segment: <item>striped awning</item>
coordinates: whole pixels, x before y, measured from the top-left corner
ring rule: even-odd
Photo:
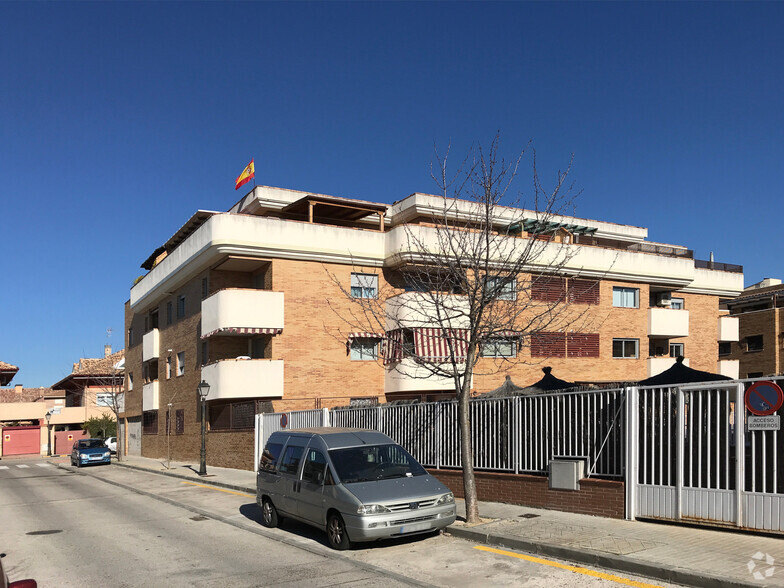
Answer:
[[[413,337],[413,354],[419,358],[427,361],[436,360],[451,360],[450,345],[456,361],[464,361],[467,353],[467,330],[463,329],[415,328],[413,329],[397,329],[387,332],[386,343],[384,350],[384,359],[387,364],[401,361],[404,356],[404,346],[405,330]]]
[[[483,338],[485,339],[504,338],[521,338],[525,336],[525,333],[522,331],[508,330],[503,330],[499,331],[495,331]]]
[[[282,328],[263,328],[241,327],[222,327],[201,336],[201,339],[205,339],[215,335],[260,335],[264,334],[269,335],[276,335],[282,333]]]

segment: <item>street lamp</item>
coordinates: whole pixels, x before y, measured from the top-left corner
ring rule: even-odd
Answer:
[[[206,468],[206,400],[210,389],[210,385],[206,381],[202,380],[197,389],[199,397],[201,401],[201,442],[200,467],[198,475],[203,476],[207,475]]]
[[[47,456],[52,456],[51,447],[51,431],[49,423],[52,415],[51,410],[45,414],[47,425]]]

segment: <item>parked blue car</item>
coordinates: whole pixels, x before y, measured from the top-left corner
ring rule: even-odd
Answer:
[[[111,453],[109,449],[105,444],[103,439],[82,439],[75,442],[73,448],[71,455],[71,464],[80,467],[83,465],[102,463],[109,464],[111,459]]]

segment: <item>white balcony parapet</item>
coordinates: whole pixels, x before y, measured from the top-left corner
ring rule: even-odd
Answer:
[[[132,309],[163,296],[169,287],[199,273],[227,255],[268,257],[374,266],[380,267],[383,262],[385,232],[307,223],[268,217],[223,213],[212,216],[130,289],[130,304]]]
[[[142,411],[157,410],[159,407],[159,384],[157,380],[143,385]]]
[[[254,398],[279,398],[283,396],[284,390],[284,360],[254,359],[233,359],[223,360],[202,367],[201,378],[211,385],[207,400]]]
[[[729,342],[736,342],[740,340],[739,335],[739,318],[731,316],[721,316],[718,320],[718,341]]]
[[[659,308],[649,308],[648,336],[671,337],[685,337],[689,335],[689,311],[677,309]]]
[[[228,289],[219,291],[202,301],[202,337],[221,330],[240,329],[261,332],[270,332],[282,330],[284,326],[284,293],[264,290],[246,289]]]
[[[391,393],[428,391],[450,392],[454,392],[454,379],[445,377],[438,377],[433,375],[422,367],[418,366],[410,359],[403,359],[398,368],[399,369],[387,369],[385,376],[385,394]]]
[[[676,358],[668,357],[652,357],[647,359],[647,373],[648,377],[654,376],[659,374],[673,366],[676,362]],[[682,365],[689,366],[689,359],[685,358]]]
[[[735,379],[739,379],[739,360],[722,359],[717,361],[717,373]]]
[[[159,340],[160,338],[159,333],[159,329],[155,328],[143,335],[143,344],[142,361],[146,361],[160,357],[159,356],[159,349],[160,345]]]
[[[468,300],[465,296],[453,295],[443,295],[439,300],[439,313],[442,318],[437,325],[434,319],[436,315],[434,300],[427,294],[412,292],[406,292],[389,298],[386,302],[387,329],[402,327],[414,328],[421,327],[434,327],[467,328]]]

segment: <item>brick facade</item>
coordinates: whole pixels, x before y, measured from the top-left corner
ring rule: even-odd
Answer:
[[[477,471],[475,475],[478,500],[512,504],[621,519],[625,517],[625,491],[623,482],[589,478],[580,481],[579,491],[556,490],[550,489],[548,477],[519,474],[500,473]],[[429,473],[436,477],[443,483],[458,497],[464,498],[462,470],[428,469]]]

